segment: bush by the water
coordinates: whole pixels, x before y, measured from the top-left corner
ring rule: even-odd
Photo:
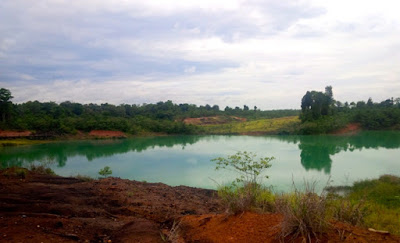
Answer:
[[[261,175],[264,170],[271,167],[270,162],[276,158],[272,157],[267,157],[256,159],[257,155],[254,153],[245,151],[240,153],[240,151],[235,154],[231,155],[226,158],[220,157],[211,160],[216,163],[216,170],[223,169],[231,170],[235,172],[239,175],[234,182],[227,186],[223,186],[219,188],[218,193],[225,204],[229,212],[237,213],[257,208],[258,209],[266,210],[271,208],[271,203],[273,200],[273,196],[269,189],[261,185],[262,178],[268,178],[268,176],[263,176]]]

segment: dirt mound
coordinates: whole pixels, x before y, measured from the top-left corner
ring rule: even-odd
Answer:
[[[246,118],[242,118],[234,116],[224,117],[226,116],[215,116],[211,117],[207,117],[191,118],[187,118],[182,121],[186,124],[199,125],[210,125],[225,124],[231,122],[245,122],[246,120]]]
[[[0,137],[3,138],[11,138],[24,137],[28,137],[32,135],[32,132],[28,131],[14,131],[0,130]]]
[[[271,213],[267,214],[259,214],[248,212],[236,215],[216,214],[200,215],[191,215],[183,217],[180,226],[181,241],[186,242],[240,242],[279,242],[283,240],[283,242],[304,242],[302,236],[294,239],[289,236],[284,239],[280,239],[280,232],[283,216]],[[373,232],[368,230],[352,226],[344,223],[336,222],[332,222],[330,229],[328,232],[319,236],[319,242],[400,242],[400,238],[392,235]],[[315,238],[312,242],[317,242]]]
[[[93,130],[88,134],[91,136],[97,137],[100,138],[123,138],[127,137],[126,134],[120,131],[116,131],[100,130]]]
[[[99,180],[85,181],[78,179],[36,174],[23,169],[10,169],[0,171],[0,241],[5,242],[106,242],[110,240],[114,242],[163,242],[159,232],[164,229],[168,230],[173,221],[184,215],[193,214],[201,214],[221,211],[218,201],[213,191],[182,186],[172,187],[159,183],[146,183],[115,178],[110,178]]]
[[[350,123],[345,127],[334,132],[333,133],[333,134],[340,135],[350,135],[355,134],[361,131],[361,125],[358,123]]]
[[[247,212],[242,214],[229,216],[224,214],[214,215],[188,216],[183,217],[181,222],[183,230],[183,234],[186,242],[266,242],[276,242],[278,239],[278,234],[280,229],[279,224],[281,222],[282,216],[277,214],[258,214]]]

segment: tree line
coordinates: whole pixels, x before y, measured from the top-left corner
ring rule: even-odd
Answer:
[[[326,86],[325,92],[315,91],[307,91],[301,101],[301,111],[300,118],[302,122],[300,129],[300,133],[304,134],[327,133],[341,128],[350,123],[359,123],[364,129],[369,130],[396,129],[400,129],[400,98],[389,98],[379,102],[375,102],[370,98],[366,101],[360,101],[344,102],[336,101],[333,97],[332,86]]]
[[[125,104],[115,105],[106,103],[102,104],[84,104],[68,101],[59,103],[49,102],[30,101],[19,104],[13,104],[11,92],[8,89],[0,88],[0,112],[1,116],[0,129],[7,129],[30,130],[43,134],[55,135],[62,134],[71,134],[81,131],[87,132],[93,130],[114,130],[121,131],[132,134],[137,134],[149,132],[176,134],[189,134],[199,132],[200,127],[184,124],[183,119],[190,117],[225,116],[235,116],[244,117],[248,119],[271,118],[298,115],[300,110],[277,110],[263,111],[255,107],[251,109],[245,104],[243,108],[237,107],[232,108],[228,106],[221,110],[218,105],[204,105],[199,106],[192,104],[175,104],[169,100],[165,102],[161,101],[154,104]]]

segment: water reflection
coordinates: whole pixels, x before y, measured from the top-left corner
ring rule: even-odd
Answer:
[[[312,170],[323,171],[327,174],[330,174],[332,165],[332,159],[330,157],[343,151],[348,151],[352,152],[356,150],[385,148],[388,149],[396,149],[400,147],[400,132],[384,131],[370,131],[368,132],[364,132],[356,135],[348,136],[334,136],[330,135],[310,136],[288,136],[276,137],[279,139],[286,142],[298,144],[298,146],[301,152],[300,157],[302,166],[307,170]]]
[[[129,139],[111,140],[100,140],[78,141],[44,144],[32,146],[4,147],[0,149],[0,163],[1,167],[24,166],[25,164],[40,161],[56,161],[59,167],[65,166],[68,158],[76,156],[85,156],[88,161],[103,157],[110,157],[116,154],[121,154],[131,152],[139,152],[158,147],[166,147],[170,148],[174,146],[180,146],[183,150],[187,145],[191,145],[199,141],[203,137],[197,136],[175,136],[173,137],[153,137]]]
[[[269,136],[265,137],[215,136],[177,136],[155,137],[113,140],[75,141],[46,144],[31,146],[8,147],[0,148],[0,167],[21,166],[26,166],[32,163],[53,161],[60,167],[64,167],[70,158],[78,156],[84,156],[89,161],[104,157],[109,157],[119,154],[125,154],[131,152],[140,153],[147,150],[163,148],[174,148],[174,150],[184,150],[188,146],[193,154],[193,159],[200,154],[207,153],[218,156],[224,156],[232,151],[247,150],[259,153],[266,152],[267,156],[286,157],[276,151],[266,151],[266,149],[260,148],[260,144],[267,144],[263,147],[268,148],[268,143],[274,141],[280,147],[284,147],[285,143],[279,144],[282,142],[297,145],[300,152],[300,162],[303,168],[308,171],[310,170],[321,171],[327,174],[331,174],[332,164],[332,156],[343,151],[360,151],[364,149],[377,149],[381,148],[392,149],[396,149],[400,147],[400,132],[386,131],[388,132],[365,132],[352,136]],[[283,153],[289,153],[283,150]]]

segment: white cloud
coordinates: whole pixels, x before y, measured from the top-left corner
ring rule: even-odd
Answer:
[[[397,12],[397,1],[302,1],[193,1],[129,1],[89,0],[85,1],[41,0],[33,2],[25,0],[4,0],[0,4],[0,85],[11,89],[16,101],[41,100],[90,102],[131,103],[155,102],[169,99],[179,103],[213,104],[234,106],[253,105],[266,109],[277,108],[298,108],[302,95],[309,89],[323,90],[326,85],[332,85],[336,99],[352,101],[372,97],[375,101],[400,94],[400,77],[398,67],[400,56],[400,16]]]

